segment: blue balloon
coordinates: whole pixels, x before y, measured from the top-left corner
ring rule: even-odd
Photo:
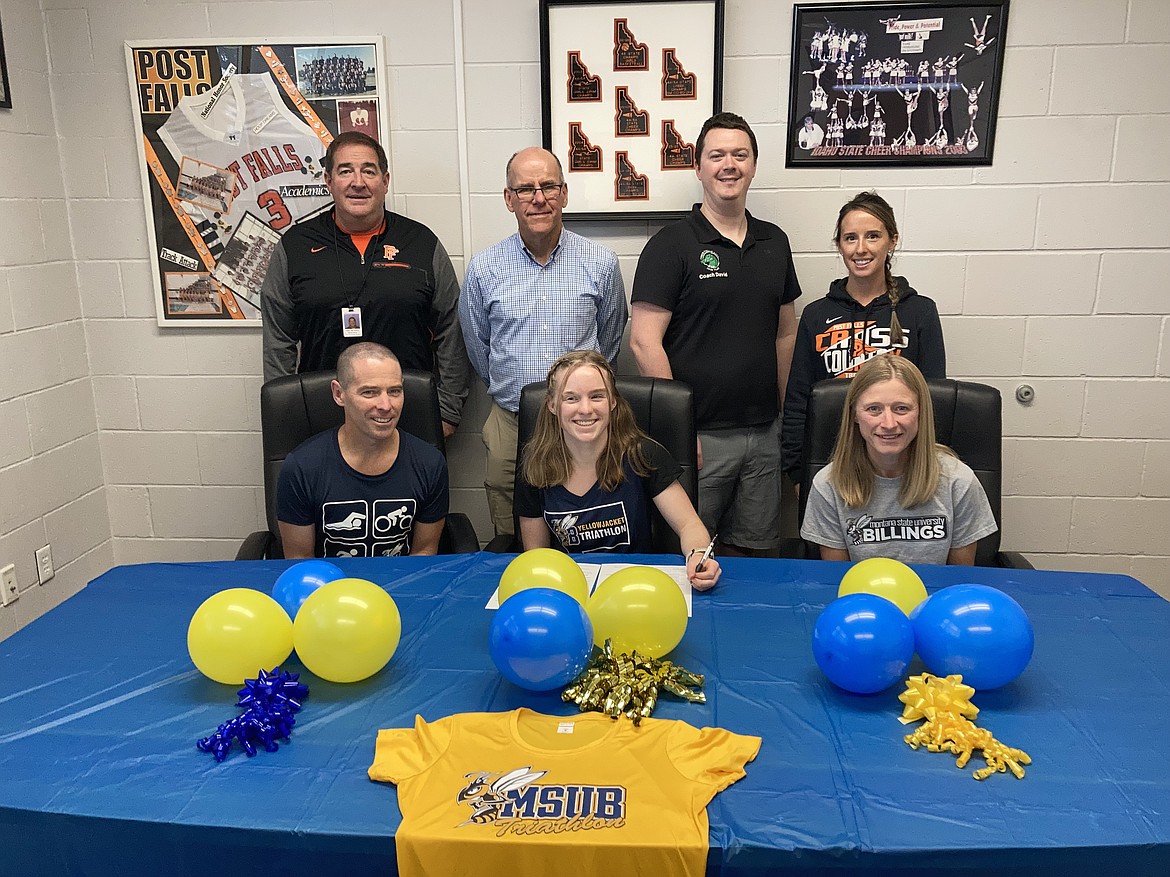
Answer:
[[[1034,650],[1034,631],[1025,611],[1012,597],[992,587],[975,584],[962,584],[943,588],[932,595],[923,603],[913,621],[917,651],[928,669],[937,676],[961,674],[964,682],[978,691],[997,688],[1017,679],[1029,662]]]
[[[569,594],[549,588],[530,588],[515,594],[504,602],[496,612],[489,629],[489,654],[503,676],[522,688],[534,691],[546,691],[566,685],[579,675],[588,662],[593,645],[592,624],[583,606]]]
[[[856,593],[837,598],[823,610],[814,626],[812,646],[815,660],[822,671],[836,686],[853,693],[869,694],[884,690],[902,678],[908,668],[914,652],[914,634],[910,621],[898,606],[885,598],[866,593]]]
[[[270,594],[285,610],[289,617],[295,620],[297,612],[307,597],[322,585],[346,577],[341,569],[332,563],[323,560],[316,559],[298,562],[279,575]]]

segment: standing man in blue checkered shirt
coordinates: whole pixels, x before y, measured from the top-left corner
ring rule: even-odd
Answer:
[[[518,233],[475,255],[468,264],[458,310],[470,361],[494,401],[482,431],[487,453],[485,487],[496,534],[513,534],[513,494],[520,390],[527,384],[544,380],[551,365],[564,353],[580,349],[597,350],[613,363],[617,356],[628,312],[624,286],[616,253],[563,227],[562,213],[569,196],[559,159],[547,150],[533,147],[516,152],[506,165],[505,205],[516,216]]]

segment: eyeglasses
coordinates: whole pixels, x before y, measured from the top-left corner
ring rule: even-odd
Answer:
[[[509,187],[509,189],[520,201],[525,202],[533,201],[538,190],[543,194],[545,200],[552,200],[558,197],[563,189],[564,183],[547,183],[543,184],[538,187],[532,186]]]

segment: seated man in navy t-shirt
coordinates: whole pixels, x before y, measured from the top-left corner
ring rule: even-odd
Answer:
[[[345,422],[339,428],[324,431],[301,444],[284,460],[278,483],[277,517],[286,558],[436,555],[449,504],[448,473],[444,456],[433,446],[397,428],[404,401],[402,368],[396,356],[381,344],[363,342],[348,347],[338,359],[337,378],[332,383],[333,398],[345,411]]]

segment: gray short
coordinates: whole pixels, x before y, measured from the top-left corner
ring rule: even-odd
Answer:
[[[781,483],[780,462],[780,418],[769,425],[737,429],[724,429],[699,433],[703,457],[703,467],[699,472],[699,514],[704,524],[713,535],[717,533],[721,542],[744,548],[774,549],[780,546]]]

